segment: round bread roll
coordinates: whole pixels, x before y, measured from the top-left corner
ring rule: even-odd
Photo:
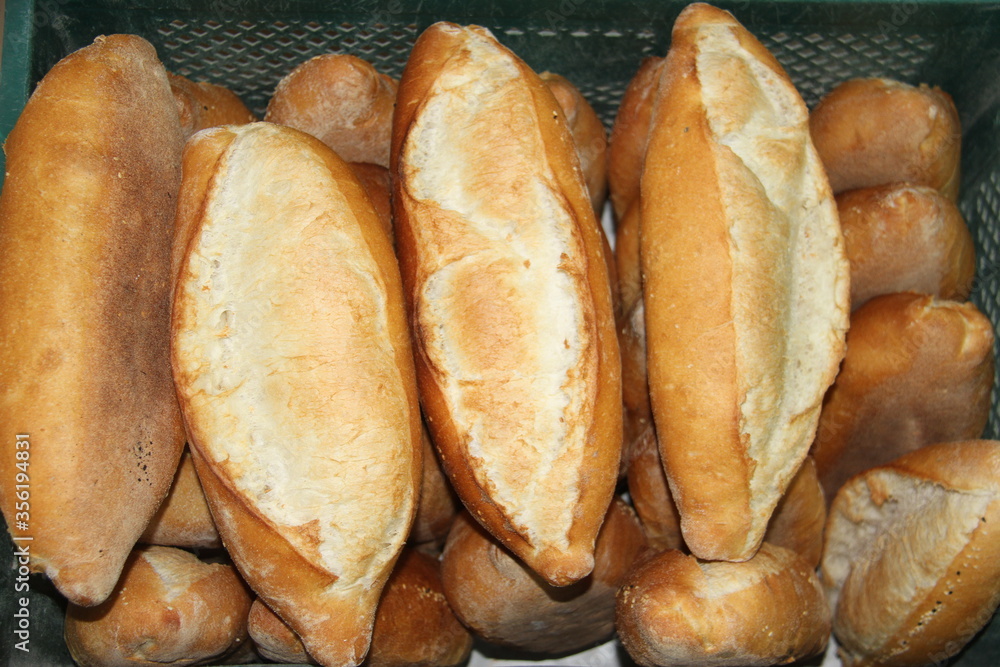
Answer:
[[[571,653],[608,639],[614,631],[615,592],[635,559],[647,546],[639,521],[623,499],[615,498],[597,540],[594,571],[587,578],[565,587],[554,587],[543,580],[498,543],[466,513],[459,514],[450,532],[442,558],[442,578],[445,594],[456,614],[477,636],[491,643],[535,653],[548,654]]]
[[[830,633],[830,611],[815,571],[794,552],[764,542],[752,559],[739,563],[702,561],[676,550],[669,550],[643,560],[629,573],[617,595],[616,622],[622,645],[639,665],[665,667],[749,667],[785,664],[821,653],[827,645]]]
[[[940,89],[923,84],[916,86],[885,78],[861,78],[843,82],[829,92],[812,111],[809,122],[811,133],[835,194],[849,190],[898,182],[908,182],[937,189],[951,200],[957,200],[960,181],[961,127],[957,110],[951,97]]]
[[[238,125],[257,121],[256,117],[235,93],[225,87],[205,82],[195,82],[181,75],[168,73],[171,89],[179,108],[181,124],[187,138],[202,129],[231,124]]]
[[[765,542],[793,550],[814,568],[820,561],[826,512],[826,499],[812,457],[807,457],[776,507],[764,536]],[[685,549],[680,527],[680,518],[672,497],[662,466],[654,429],[650,426],[636,444],[628,471],[628,486],[631,499],[652,547],[659,550],[674,549]]]
[[[193,548],[221,548],[221,542],[206,500],[189,451],[185,449],[173,483],[167,496],[140,538],[140,542],[153,545],[171,546]]]
[[[630,81],[622,97],[609,138],[608,155],[608,171],[609,193],[615,215],[615,220],[620,223],[629,207],[640,195],[640,179],[652,118],[653,102],[665,59],[661,57],[648,57],[643,59],[638,70]]]
[[[884,665],[915,666],[941,663],[955,654],[989,621],[1000,603],[1000,465],[1000,441],[963,441],[930,445],[852,478],[840,489],[830,509],[821,574],[834,614],[834,629],[844,667]]]
[[[393,110],[396,98],[397,82],[387,75],[379,73],[372,64],[355,56],[343,54],[325,54],[312,58],[297,66],[279,82],[268,104],[264,120],[298,129],[314,136],[331,148],[345,161],[372,163],[388,168]]]
[[[812,453],[829,503],[846,479],[869,468],[886,463],[907,452],[932,443],[981,437],[988,419],[994,375],[993,328],[990,320],[972,304],[941,300],[927,295],[903,293],[876,297],[853,313],[848,337],[848,351],[836,381],[825,400]]]
[[[67,606],[64,638],[74,661],[81,667],[133,667],[167,665],[179,667],[212,661],[241,645],[247,638],[247,619],[251,603],[250,592],[231,565],[205,563],[189,552],[169,547],[149,546],[134,550],[112,595],[100,605],[93,607]]]
[[[405,549],[386,585],[377,612],[370,651],[364,663],[365,667],[449,667],[463,663],[470,655],[473,642],[472,635],[456,618],[443,594],[440,565],[436,558],[413,549]],[[250,613],[249,631],[262,655],[277,662],[314,664],[296,634],[260,600],[256,600]]]
[[[543,72],[538,75],[552,92],[566,116],[566,122],[573,137],[590,198],[597,218],[601,217],[607,196],[607,133],[602,122],[586,99],[575,85],[563,76],[550,72]]]
[[[853,190],[837,195],[837,205],[851,269],[851,303],[854,310],[874,296],[909,291],[933,295],[943,299],[963,301],[970,295],[975,272],[975,250],[971,235],[962,215],[954,203],[932,188],[904,183],[891,184]]]
[[[729,13],[698,2],[685,8],[677,18],[658,88],[641,181],[641,261],[650,400],[662,458],[678,510],[685,543],[698,558],[742,561],[751,557],[763,539],[771,514],[803,461],[814,438],[823,398],[842,360],[849,313],[849,275],[835,203],[822,166],[809,138],[807,109],[787,75],[768,50]]]

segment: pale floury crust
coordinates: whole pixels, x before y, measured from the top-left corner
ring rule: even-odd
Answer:
[[[46,573],[65,597],[80,605],[96,605],[109,595],[133,546],[168,491],[184,445],[184,435],[169,366],[170,251],[184,137],[166,73],[151,44],[136,36],[110,35],[62,59],[39,83],[6,141],[7,173],[0,199],[0,248],[5,259],[0,265],[0,453],[0,497],[8,526],[16,532],[14,491],[16,452],[24,450],[15,435],[24,434],[30,447],[29,479],[40,483],[31,490],[29,528],[13,534],[31,536],[32,569]]]
[[[485,29],[440,23],[429,28],[417,42],[401,81],[394,133],[394,209],[400,260],[414,330],[417,367],[428,425],[456,492],[478,521],[547,580],[563,586],[586,575],[593,566],[593,543],[613,493],[620,462],[621,422],[620,363],[614,328],[610,283],[601,238],[563,112],[545,84]]]
[[[420,425],[408,330],[403,310],[401,285],[389,238],[350,166],[317,140],[301,132],[266,122],[201,132],[188,144],[180,209],[195,215],[179,225],[185,245],[179,268],[173,319],[174,373],[196,466],[223,542],[251,586],[300,636],[312,656],[323,665],[357,665],[367,652],[378,596],[404,543],[414,515],[421,472]]]
[[[989,621],[1000,602],[1000,546],[996,527],[1000,520],[1000,442],[993,441],[963,441],[925,446],[884,466],[875,467],[851,479],[838,493],[829,512],[821,575],[834,615],[834,627],[842,662],[848,667],[885,664],[904,665],[940,664],[957,653]]]
[[[692,5],[679,16],[659,86],[642,178],[641,251],[651,402],[665,468],[680,515],[685,540],[692,552],[703,558],[734,560],[750,558],[760,542],[773,509],[807,453],[814,434],[822,398],[843,356],[849,304],[848,268],[833,198],[809,136],[805,105],[777,62],[730,14],[704,5]]]

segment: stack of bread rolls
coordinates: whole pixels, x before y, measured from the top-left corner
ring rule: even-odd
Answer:
[[[398,80],[355,55],[323,54],[290,70],[275,90],[261,122],[228,88],[168,73],[145,39],[114,34],[66,57],[43,79],[6,144],[8,171],[0,201],[0,244],[12,260],[0,265],[0,473],[14,479],[17,442],[34,446],[31,568],[48,575],[68,601],[64,639],[78,665],[230,664],[262,661],[335,666],[462,665],[479,649],[534,660],[570,655],[617,637],[631,659],[640,665],[773,665],[814,658],[837,636],[844,665],[920,664],[954,655],[1000,605],[993,532],[1000,443],[983,440],[994,374],[993,325],[972,303],[976,250],[958,206],[960,128],[953,100],[939,89],[878,78],[845,82],[809,111],[782,65],[731,13],[697,2],[678,14],[667,53],[638,62],[609,132],[574,83],[553,72],[537,73],[485,28],[441,21],[421,33]],[[0,501],[13,536],[20,536],[10,489],[0,483]],[[49,261],[22,261],[26,248]]]

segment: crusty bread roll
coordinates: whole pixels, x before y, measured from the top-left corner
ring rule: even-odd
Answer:
[[[647,57],[642,61],[638,70],[630,81],[622,97],[609,138],[608,163],[609,197],[612,203],[616,221],[621,221],[629,207],[638,198],[640,190],[640,180],[652,118],[653,102],[665,59],[660,57]]]
[[[375,620],[371,649],[364,664],[368,667],[405,667],[409,666],[448,667],[463,663],[470,655],[473,643],[472,635],[456,618],[444,596],[439,563],[436,558],[412,549],[404,549],[384,589]],[[258,598],[250,611],[249,630],[263,655],[271,660],[288,663],[313,663],[298,637],[269,609]]]
[[[317,137],[331,148],[345,161],[372,163],[388,168],[393,110],[396,98],[397,83],[392,77],[378,72],[372,64],[355,56],[344,54],[325,54],[312,58],[297,66],[280,81],[269,101],[264,120],[296,128]]]
[[[302,638],[310,654],[323,665],[357,665],[366,655],[378,597],[408,533],[414,515],[421,473],[420,418],[401,285],[390,241],[349,165],[317,140],[301,132],[266,122],[201,131],[188,142],[179,210],[196,214],[180,225],[187,243],[177,282],[172,326],[174,375],[198,474],[223,541],[248,583]]]
[[[764,536],[764,542],[787,548],[799,554],[806,562],[814,567],[819,563],[822,551],[823,531],[826,518],[826,500],[812,457],[807,457],[774,510]],[[659,550],[674,549],[686,549],[680,529],[680,518],[664,474],[654,430],[651,425],[637,442],[633,450],[633,458],[628,469],[628,485],[630,497],[652,547]]]
[[[214,661],[247,641],[247,619],[251,602],[250,592],[231,565],[205,563],[189,552],[169,547],[151,546],[136,549],[129,558],[114,592],[106,601],[95,607],[67,606],[64,637],[74,661],[81,667],[133,667],[163,665],[186,666]]]
[[[195,82],[181,75],[168,73],[171,89],[179,108],[181,124],[186,137],[207,128],[230,124],[244,124],[256,121],[256,117],[236,94],[227,88],[206,82]]]
[[[677,19],[658,90],[641,186],[641,253],[650,398],[663,461],[680,517],[685,542],[696,557],[739,561],[751,557],[763,537],[772,512],[807,453],[814,436],[823,395],[834,378],[843,353],[849,303],[848,267],[834,201],[821,165],[809,139],[806,107],[778,63],[729,13],[697,3],[686,8]]]
[[[621,415],[620,362],[614,328],[611,293],[599,227],[591,207],[564,115],[545,83],[485,29],[438,22],[418,38],[401,79],[393,142],[394,211],[400,262],[410,310],[421,399],[443,465],[463,503],[488,530],[550,583],[563,586],[586,576],[593,567],[594,541],[614,492],[620,463]]]
[[[438,549],[447,535],[453,521],[460,510],[460,503],[447,478],[426,428],[422,427],[421,432],[423,455],[423,471],[420,496],[416,514],[409,538],[410,542],[415,544],[438,543]]]
[[[1000,600],[1000,443],[995,441],[966,441],[931,445],[854,477],[839,491],[830,509],[821,575],[834,611],[834,630],[845,667],[869,665],[939,665],[958,652],[990,620]]]
[[[550,72],[543,72],[538,75],[552,92],[564,113],[568,127],[573,137],[587,189],[597,218],[601,218],[607,196],[607,152],[608,136],[603,124],[593,108],[575,85],[563,76]]]
[[[391,177],[387,168],[377,164],[355,162],[350,164],[359,181],[368,195],[383,226],[390,238],[394,237],[391,208]]]
[[[840,486],[851,476],[869,468],[886,463],[907,452],[932,443],[981,437],[988,419],[994,374],[993,329],[991,321],[972,304],[940,300],[927,295],[904,293],[876,297],[853,313],[848,337],[848,351],[836,381],[825,400],[812,453],[829,503]]]
[[[975,251],[972,237],[961,213],[954,203],[932,188],[904,183],[851,190],[836,197],[851,272],[851,295],[852,311],[877,295],[909,291],[929,294],[945,299],[964,301],[970,294],[975,273]]]
[[[183,448],[184,436],[169,366],[169,258],[184,136],[165,71],[151,44],[135,36],[112,34],[64,58],[39,83],[5,142],[6,172],[0,205],[0,356],[0,503],[12,535],[30,537],[31,568],[46,573],[63,595],[78,605],[96,605],[110,595],[129,553],[169,489]],[[30,498],[15,498],[15,484],[28,483]]]
[[[139,540],[145,544],[194,548],[221,548],[221,542],[189,452],[185,450],[173,482],[167,496],[146,528]]]
[[[813,140],[827,171],[834,193],[903,181],[938,189],[951,200],[957,199],[960,181],[961,127],[957,110],[951,97],[940,89],[923,84],[916,86],[887,78],[861,78],[842,82],[823,97],[811,113],[810,126]]]
[[[618,593],[616,620],[619,637],[630,656],[640,665],[666,667],[749,667],[783,664],[818,654],[827,646],[830,633],[830,612],[815,571],[793,551],[764,542],[752,559],[739,563],[702,561],[676,550],[665,551],[643,561],[630,572]]]
[[[538,654],[561,654],[575,652],[608,639],[614,632],[615,594],[626,573],[647,544],[639,521],[632,509],[620,498],[614,498],[597,540],[594,570],[589,576],[567,587],[554,587],[543,580],[503,547],[466,513],[460,514],[453,525],[442,556],[442,577],[445,595],[458,617],[477,636],[490,643]]]

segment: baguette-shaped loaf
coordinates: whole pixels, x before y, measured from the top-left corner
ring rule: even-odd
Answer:
[[[565,585],[584,577],[593,567],[594,541],[614,491],[619,467],[622,420],[619,358],[613,319],[611,292],[599,227],[586,192],[573,141],[558,103],[539,77],[484,29],[438,22],[419,37],[401,79],[393,139],[394,207],[400,262],[410,310],[421,399],[444,466],[460,498],[479,522],[551,584]]]
[[[972,303],[957,303],[911,292],[875,297],[852,314],[847,352],[839,374],[825,400],[812,452],[829,503],[849,477],[932,443],[979,438],[983,433],[989,416],[995,367],[993,325]]]
[[[377,599],[412,523],[419,488],[421,464],[419,408],[399,276],[390,241],[349,165],[317,140],[301,132],[265,122],[203,131],[190,140],[185,155],[181,210],[195,214],[180,226],[187,241],[176,287],[172,330],[174,375],[196,466],[223,542],[251,587],[302,639],[311,656],[324,665],[356,665],[366,656]]]
[[[147,526],[139,541],[145,544],[194,548],[221,548],[221,542],[195,469],[192,457],[189,452],[185,450],[168,494]]]
[[[830,634],[830,612],[819,581],[812,566],[790,550],[764,542],[753,558],[743,562],[706,562],[677,550],[664,551],[637,564],[628,574],[617,595],[616,624],[624,647],[638,664],[648,667],[752,667],[785,664],[820,653],[827,645]]]
[[[150,546],[134,550],[112,595],[97,607],[68,606],[65,624],[65,638],[71,655],[79,667],[155,667],[162,664],[181,667],[214,661],[247,642],[247,620],[251,605],[250,591],[231,565],[203,562],[187,551],[164,546]]]
[[[856,476],[838,491],[828,518],[821,576],[834,612],[834,630],[845,667],[872,665],[918,666],[942,663],[957,653],[991,619],[1000,601],[1000,441],[962,441],[928,446]]]
[[[33,570],[45,572],[67,598],[79,605],[97,605],[111,593],[130,551],[170,487],[184,444],[183,428],[169,370],[169,262],[184,136],[166,73],[151,44],[136,36],[114,35],[101,38],[57,63],[39,83],[6,141],[6,177],[0,202],[0,400],[0,498],[7,524],[15,536],[28,536]]]
[[[848,268],[834,200],[809,135],[806,107],[779,64],[729,13],[697,3],[686,8],[677,19],[657,95],[641,184],[641,251],[651,403],[665,469],[679,511],[684,539],[693,554],[706,559],[740,560],[751,557],[761,541],[773,509],[805,457],[814,435],[823,395],[834,378],[843,353],[849,306]]]

